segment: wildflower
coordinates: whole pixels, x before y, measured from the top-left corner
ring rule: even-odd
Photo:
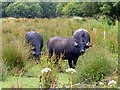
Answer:
[[[35,51],[32,51],[33,56],[35,53]]]
[[[68,68],[67,70],[66,68],[66,72],[68,72],[75,73],[76,71],[76,70],[72,68]]]
[[[99,82],[99,85],[104,85],[104,83],[103,82]]]
[[[45,68],[41,70],[41,73],[48,73],[46,72],[50,71],[52,70],[50,68]]]
[[[108,82],[108,86],[112,87],[110,86],[114,86],[118,83],[114,80],[112,80]]]

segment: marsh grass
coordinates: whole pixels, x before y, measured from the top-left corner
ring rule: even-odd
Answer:
[[[117,20],[114,26],[111,25],[111,27],[104,18],[101,18],[97,20],[96,19],[92,19],[86,18],[84,22],[83,18],[82,20],[62,18],[48,19],[47,18],[43,19],[38,18],[32,19],[20,19],[14,20],[12,23],[8,22],[7,17],[3,22],[3,34],[9,33],[15,37],[13,38],[18,38],[16,37],[22,38],[23,41],[24,39],[25,33],[28,31],[34,30],[40,32],[44,39],[44,46],[45,50],[47,49],[46,44],[47,40],[55,36],[70,37],[72,37],[74,31],[80,28],[82,28],[88,30],[90,32],[91,38],[92,43],[95,44],[101,45],[103,42],[103,32],[106,31],[106,43],[108,43],[112,44],[110,42],[111,39],[109,38],[112,38],[114,42],[112,42],[116,44],[114,45],[115,49],[117,46],[116,42],[118,26]],[[110,47],[106,45],[105,47],[106,47],[110,50]],[[114,36],[111,37],[111,33],[110,35],[111,32]],[[95,29],[96,31],[92,30]],[[17,20],[18,20],[20,21],[18,22]],[[111,50],[111,51],[115,51],[113,50]],[[8,25],[7,27],[5,26]],[[109,42],[108,41],[109,39]]]
[[[34,77],[38,78],[42,69],[46,67],[52,67],[54,73],[58,72],[58,71],[54,65],[53,67],[53,62],[49,62],[50,66],[47,62],[48,55],[47,42],[49,39],[55,36],[59,36],[67,38],[69,37],[69,38],[73,37],[73,35],[74,31],[80,28],[82,28],[88,30],[90,34],[91,38],[91,43],[93,47],[87,50],[85,54],[79,58],[76,69],[77,71],[76,75],[77,81],[75,78],[75,83],[82,81],[86,81],[83,79],[88,78],[87,82],[92,82],[100,80],[114,71],[114,68],[116,68],[116,63],[112,63],[117,59],[111,56],[112,54],[117,54],[118,46],[117,38],[118,30],[118,21],[116,21],[115,25],[108,25],[105,20],[101,18],[97,20],[95,19],[91,19],[87,18],[80,20],[73,19],[69,18],[59,18],[49,19],[45,18],[43,19],[39,18],[31,19],[21,18],[9,20],[8,18],[3,18],[2,25],[3,42],[2,47],[2,55],[4,63],[8,70],[12,71],[12,75],[17,75],[15,74],[19,72],[19,69],[24,68],[24,72],[23,76],[30,77]],[[37,65],[33,59],[32,61],[28,60],[29,52],[29,48],[25,44],[25,33],[32,30],[34,30],[38,32],[43,36],[44,42],[43,53],[44,51],[44,53],[40,59],[41,63]],[[68,77],[66,73],[62,74],[58,74],[58,78],[58,82],[61,81],[62,85],[67,83],[68,79],[62,78],[64,79],[59,79],[63,77],[59,75],[62,75],[66,77]],[[59,64],[62,68],[64,72],[66,68],[68,68],[68,64],[67,61],[60,60],[59,59]],[[106,37],[104,40],[104,33],[103,35],[104,30],[106,33]],[[100,74],[97,73],[101,72],[100,73]],[[116,55],[114,56],[117,57]]]
[[[22,41],[21,43],[19,40],[14,40],[8,43],[5,43],[4,41],[3,47],[2,56],[4,63],[9,71],[13,70],[13,74],[16,73],[17,74],[16,70],[17,71],[18,71],[24,67],[27,60],[28,54],[29,53],[27,49],[22,45],[24,45]]]
[[[19,68],[22,68],[24,66],[21,60],[21,56],[16,47],[13,46],[7,46],[7,47],[6,46],[3,53],[3,58],[5,61],[6,64],[7,64],[7,66],[10,66],[7,68],[12,69],[14,67],[18,66]],[[9,47],[8,49],[7,47]],[[20,63],[21,65],[19,65]],[[19,62],[20,61],[20,62]],[[18,65],[19,65],[19,66]]]

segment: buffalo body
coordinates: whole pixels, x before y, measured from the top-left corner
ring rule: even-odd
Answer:
[[[33,47],[32,51],[32,55],[39,60],[39,59],[41,55],[41,51],[43,47],[43,39],[41,35],[37,32],[31,31],[32,32],[27,32],[25,36],[26,42],[27,43],[31,44]]]
[[[47,45],[49,53],[49,58],[51,58],[53,54],[54,53],[56,57],[55,60],[56,58],[56,64],[61,57],[63,58],[61,59],[68,59],[69,66],[70,68],[74,68],[74,66],[72,64],[72,60],[74,65],[76,65],[77,61],[79,56],[83,54],[85,52],[85,48],[83,43],[78,40],[77,40],[73,38],[64,38],[57,36],[58,37],[54,37],[49,40],[48,39]]]

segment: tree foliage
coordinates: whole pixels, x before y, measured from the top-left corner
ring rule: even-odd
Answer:
[[[112,8],[113,4],[114,3],[106,2],[108,3],[103,3],[101,8],[100,6],[101,13],[105,15],[110,15],[110,14],[112,11],[113,6]]]
[[[68,16],[76,16],[81,14],[81,5],[80,7],[81,3],[77,3],[71,2],[67,4],[63,9],[63,13]]]
[[[40,5],[38,4],[40,3],[29,3],[28,5],[29,9],[28,12],[28,16],[29,18],[40,17],[42,16],[42,9]]]
[[[108,17],[111,17],[115,19],[117,18],[118,20],[120,17],[120,2],[58,2],[60,3],[54,2],[32,2],[28,3],[27,1],[27,3],[19,2],[6,2],[2,3],[2,16],[4,17],[8,16],[9,17],[25,17],[32,18],[37,17],[48,18],[52,18],[62,16],[69,16],[67,17],[74,16],[91,17],[93,17],[97,15],[104,15]]]
[[[120,18],[120,2],[116,2],[115,4],[114,2],[113,8],[115,9],[113,10],[116,17],[119,18]]]
[[[100,11],[99,7],[99,3],[93,2],[95,3],[91,2],[87,3],[89,2],[83,2],[85,3],[82,3],[81,7],[81,11],[84,17],[85,16],[93,16],[99,13]]]
[[[27,13],[29,8],[26,4],[18,2],[14,3],[9,4],[7,8],[6,9],[6,14],[7,16],[18,17],[27,17]]]
[[[7,16],[5,10],[6,12],[6,9],[10,3],[11,2],[4,2],[0,5],[2,5],[2,9],[1,13],[2,11],[2,16],[5,16],[3,17]]]
[[[56,10],[55,6],[56,8],[56,3],[48,2],[42,2],[43,3],[40,3],[41,8],[42,6],[42,16],[43,18],[47,17],[45,18],[50,18],[51,16],[51,18],[56,16]]]
[[[68,4],[64,2],[65,3],[58,3],[56,6],[56,15],[58,16],[60,16],[64,15],[63,12],[64,5],[65,6]]]

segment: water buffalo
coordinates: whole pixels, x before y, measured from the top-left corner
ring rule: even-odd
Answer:
[[[84,43],[86,48],[89,48],[90,45],[91,47],[90,42],[90,36],[88,31],[84,29],[79,29],[75,31],[73,37],[74,35],[74,38],[83,42]]]
[[[58,63],[58,61],[62,56],[62,59],[68,59],[69,67],[72,68],[76,68],[74,66],[76,65],[78,58],[78,57],[84,53],[85,53],[85,49],[84,44],[80,41],[73,38],[64,38],[58,36],[54,37],[48,40],[47,45],[49,54],[49,58],[51,58],[53,54],[54,51],[55,57],[55,61],[56,59],[55,63]],[[72,62],[72,60],[74,65],[73,67]]]
[[[31,32],[27,32],[25,36],[26,42],[27,43],[32,45],[33,46],[32,53],[31,54],[36,58],[36,62],[39,63],[39,60],[41,55],[41,51],[43,47],[43,38],[42,37],[38,32],[30,31]]]

